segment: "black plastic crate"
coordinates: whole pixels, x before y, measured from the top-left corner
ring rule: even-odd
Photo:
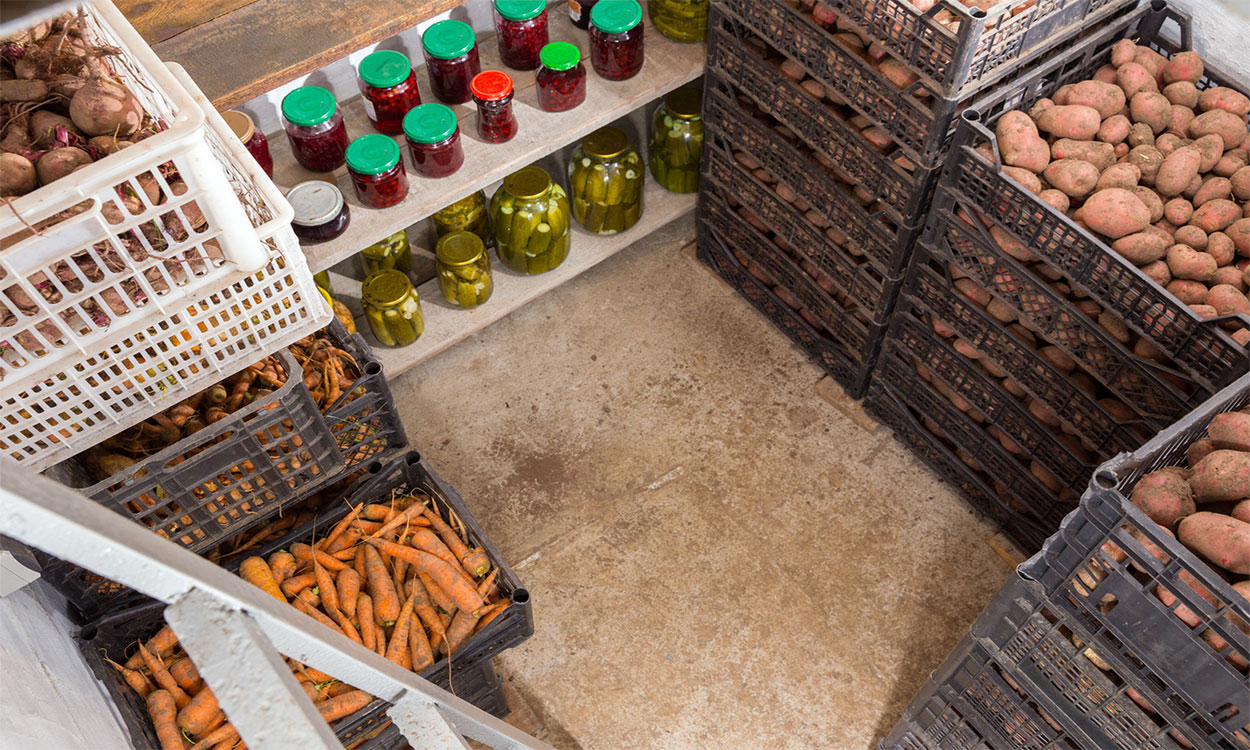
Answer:
[[[970,721],[969,716],[974,713],[949,696],[949,690],[942,691],[932,680],[926,680],[906,708],[901,720],[878,745],[878,750],[997,750]]]
[[[1030,71],[1028,75],[978,99],[964,115],[933,203],[925,243],[942,250],[953,244],[946,236],[960,208],[981,216],[1004,229],[1036,255],[1172,358],[1176,368],[1210,395],[1245,371],[1250,361],[1246,348],[1237,344],[1216,322],[1206,321],[1090,233],[1002,173],[997,155],[992,162],[976,151],[977,145],[988,144],[998,153],[992,127],[1004,111],[1029,108],[1038,99],[1049,96],[1062,85],[1087,79],[1110,58],[1110,49],[1120,38],[1133,38],[1167,56],[1189,47],[1188,17],[1157,1],[1154,7],[1143,7]],[[1171,410],[1164,404],[1142,403],[1143,415],[1161,418],[1160,427],[1183,415],[1196,403],[1174,398]],[[1245,88],[1208,66],[1199,89],[1218,84],[1241,90]],[[1181,37],[1180,45],[1167,41],[1168,33]],[[1158,378],[1150,378],[1152,388],[1163,387]],[[1249,327],[1250,317],[1242,316]]]

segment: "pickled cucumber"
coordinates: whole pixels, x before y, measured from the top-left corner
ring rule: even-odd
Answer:
[[[492,246],[494,239],[489,227],[487,204],[484,192],[478,191],[435,212],[431,218],[438,239],[453,231],[468,231],[477,235],[486,247]]]
[[[699,98],[684,90],[679,90],[670,96],[680,95],[675,105],[685,109],[676,109],[680,116],[669,112],[670,99],[666,97],[665,104],[660,107],[653,118],[649,152],[649,166],[654,179],[668,191],[678,193],[698,192],[703,133],[702,121],[698,114]]]
[[[572,209],[563,188],[551,182],[543,172],[547,187],[540,194],[520,198],[507,192],[508,180],[491,199],[491,222],[495,229],[494,234],[496,251],[500,260],[515,271],[530,274],[544,273],[559,266],[567,256],[569,244],[569,214]],[[527,187],[542,184],[531,172]]]
[[[650,18],[653,24],[665,37],[680,42],[699,42],[706,39],[708,22],[709,0],[649,0],[648,7]]]
[[[573,218],[588,231],[597,234],[612,234],[631,228],[641,215],[642,190],[645,179],[645,168],[638,152],[630,146],[623,133],[614,129],[606,128],[587,136],[574,152],[569,168],[570,184],[573,191]]]

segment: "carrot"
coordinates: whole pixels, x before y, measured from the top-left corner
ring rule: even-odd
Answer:
[[[349,507],[347,514],[334,526],[330,533],[317,543],[317,548],[328,552],[332,552],[342,547],[332,547],[338,539],[351,525],[357,516],[357,512],[361,505],[353,507]]]
[[[375,625],[371,596],[362,592],[357,598],[356,611],[360,629],[362,645],[371,650],[376,650]]]
[[[311,667],[293,662],[295,669],[312,681],[319,684],[331,682],[336,679],[328,674]]]
[[[236,750],[236,748],[240,747],[237,743],[237,738],[228,738],[215,746],[210,750]],[[245,750],[246,746],[242,745],[243,749]]]
[[[379,655],[385,657],[387,646],[387,641],[385,629],[380,625],[375,627],[375,652]]]
[[[461,609],[454,615],[446,633],[446,638],[440,646],[440,650],[447,655],[453,654],[473,632],[480,618],[476,615]]]
[[[361,585],[361,579],[354,569],[349,568],[339,572],[335,578],[335,585],[337,589],[337,599],[340,610],[349,618],[355,617]]]
[[[488,607],[484,610],[476,627],[474,633],[480,632],[490,622],[502,613],[507,607],[511,605],[511,600],[504,600]]]
[[[141,643],[138,650],[144,662],[156,683],[173,697],[176,705],[180,708],[186,705],[190,699],[186,693],[175,681],[158,657],[149,652]]]
[[[328,687],[325,694],[327,698],[331,698],[356,690],[353,686],[343,682],[336,682]]]
[[[206,687],[191,699],[187,705],[181,708],[177,716],[177,725],[191,735],[197,736],[206,732],[211,722],[219,710],[218,702],[211,688]]]
[[[410,598],[414,599],[414,611],[421,622],[431,632],[430,643],[436,646],[445,638],[445,630],[441,621],[434,610],[424,583],[419,576],[410,581]]]
[[[169,667],[169,672],[174,679],[188,694],[193,695],[203,688],[204,684],[194,664],[190,658],[180,658]]]
[[[291,552],[298,559],[306,562],[310,564],[315,560],[330,570],[337,573],[338,571],[348,567],[346,564],[334,558],[330,555],[320,550],[316,550],[309,545],[301,543],[291,544]]]
[[[368,504],[362,507],[360,515],[362,518],[371,521],[387,521],[395,511],[390,506],[381,504]]]
[[[415,502],[410,506],[401,512],[396,513],[391,516],[378,531],[374,532],[368,539],[372,539],[384,537],[390,532],[406,524],[411,524],[414,518],[421,518],[423,506],[420,502]]]
[[[379,521],[359,521],[359,519],[353,527],[361,532],[362,537],[367,534],[371,534],[377,531],[383,526],[383,522]]]
[[[295,599],[299,600],[312,607],[319,608],[321,603],[321,598],[317,588],[306,588],[299,593]]]
[[[358,545],[356,548],[355,557],[352,565],[360,577],[362,582],[367,580],[365,564],[365,550],[368,545]]]
[[[497,590],[495,583],[499,571],[496,567],[484,580],[478,584],[477,589],[478,593],[485,599],[489,599]]]
[[[137,670],[127,668],[121,665],[115,665],[121,672],[126,682],[140,697],[145,698],[150,694],[152,688],[151,684],[145,676]]]
[[[177,710],[175,700],[171,693],[163,689],[158,689],[150,693],[146,700],[147,709],[152,720],[162,750],[184,750],[182,735],[176,723]]]
[[[410,595],[402,608],[399,616],[395,623],[393,632],[385,656],[389,660],[397,664],[403,664],[408,651],[409,623],[412,618],[414,600]]]
[[[308,615],[322,624],[335,630],[340,630],[339,625],[315,607],[310,605],[302,599],[298,598],[292,601],[296,608]]]
[[[324,720],[331,723],[362,709],[374,699],[371,695],[361,690],[353,690],[353,691],[339,695],[321,702],[317,706]]]
[[[459,567],[460,561],[443,542],[435,532],[425,528],[420,528],[412,531],[409,541],[410,546],[424,551],[434,555],[454,566]]]
[[[296,561],[293,555],[289,552],[285,550],[278,550],[270,555],[268,559],[269,566],[273,574],[275,581],[279,584],[291,577],[295,574],[296,566]]]
[[[239,737],[238,732],[231,724],[226,724],[201,738],[196,744],[192,746],[191,750],[207,750],[228,741],[232,743],[236,741]]]
[[[348,637],[355,642],[363,645],[363,641],[356,629],[352,624],[350,619],[340,611],[336,609],[333,613],[337,618],[340,630]]]
[[[445,613],[455,609],[455,604],[441,587],[437,586],[434,581],[422,571],[418,571],[417,575],[419,580],[427,591],[430,602],[441,611]]]
[[[239,574],[244,580],[256,586],[285,603],[286,599],[267,562],[262,557],[248,557],[240,565]]]
[[[338,597],[334,578],[326,568],[314,562],[314,571],[317,578],[317,586],[323,609],[332,616],[338,611]]]
[[[406,559],[424,573],[448,594],[457,606],[472,613],[480,609],[484,603],[481,596],[477,594],[476,590],[461,577],[451,565],[429,553],[382,540],[370,540],[370,544],[379,547],[394,556]]]
[[[178,642],[177,638],[170,627],[166,624],[147,642],[147,648],[152,652],[158,655],[164,654],[176,646]],[[133,670],[142,667],[145,663],[140,653],[136,652],[125,662],[125,667]]]
[[[205,731],[205,732],[210,733],[226,723],[227,718],[224,712],[220,709],[217,710]]]
[[[306,588],[315,584],[317,579],[314,572],[305,572],[286,579],[280,586],[281,591],[288,597],[293,597],[297,595]]]
[[[419,617],[414,617],[410,619],[409,648],[413,671],[420,672],[434,663],[432,650],[424,628]]]
[[[372,546],[366,546],[364,556],[370,595],[373,599],[375,616],[379,624],[388,625],[394,623],[399,616],[401,607],[398,595],[377,550]]]
[[[391,561],[392,577],[397,593],[401,596],[401,600],[406,597],[407,588],[405,584],[409,567],[407,561],[393,558]]]
[[[484,551],[479,548],[469,549],[460,537],[442,518],[438,513],[431,508],[425,507],[424,512],[432,527],[469,572],[475,577],[479,577],[485,574],[489,570],[490,562]]]

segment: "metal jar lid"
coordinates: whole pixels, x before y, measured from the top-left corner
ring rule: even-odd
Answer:
[[[222,113],[222,116],[236,136],[242,143],[247,144],[251,139],[255,132],[255,126],[253,120],[246,113],[236,110],[229,110]]]
[[[344,196],[336,185],[325,181],[311,180],[300,183],[292,188],[286,195],[294,210],[293,224],[304,226],[317,226],[327,223],[339,215],[344,205]]]
[[[683,119],[693,119],[700,116],[702,105],[702,89],[687,87],[677,89],[669,93],[664,100],[664,105],[671,115]]]
[[[582,141],[582,145],[587,154],[593,157],[601,159],[610,159],[622,155],[630,146],[628,139],[624,132],[617,128],[611,127],[603,127],[585,136]]]
[[[393,268],[376,272],[367,277],[362,285],[362,303],[376,307],[390,307],[400,303],[408,293],[416,295],[411,283],[406,274]]]
[[[485,252],[485,247],[480,237],[471,232],[461,230],[450,232],[439,239],[436,246],[436,258],[442,263],[449,266],[462,266],[470,264],[478,260]]]
[[[545,194],[550,188],[552,184],[551,178],[546,171],[539,167],[533,166],[527,166],[504,178],[503,187],[506,192],[518,199],[528,199],[537,198]]]

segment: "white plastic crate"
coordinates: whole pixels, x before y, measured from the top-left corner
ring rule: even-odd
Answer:
[[[117,341],[111,340],[27,388],[0,388],[0,450],[39,471],[97,443],[328,324],[333,314],[317,289],[290,224],[291,207],[179,65],[170,64],[167,71],[188,93],[191,102],[205,117],[204,141],[233,195],[241,196],[246,228],[253,230],[255,249],[265,261],[260,271],[233,275],[172,307],[166,315],[143,307],[141,323]]]

